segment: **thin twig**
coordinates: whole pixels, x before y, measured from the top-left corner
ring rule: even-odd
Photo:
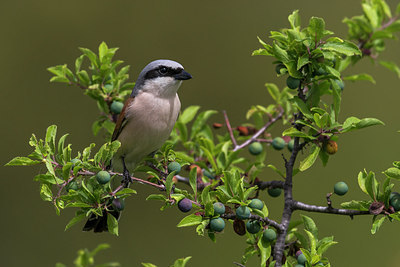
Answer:
[[[226,111],[224,109],[223,113],[225,120],[226,125],[229,133],[230,135],[230,137],[234,147],[236,148],[237,146],[237,142],[234,136],[232,128],[230,124],[230,122]]]
[[[294,201],[292,202],[292,206],[294,210],[302,210],[311,212],[324,213],[330,214],[345,215],[351,216],[360,215],[371,215],[369,211],[364,211],[345,209],[340,209],[329,207],[313,205],[306,204],[298,201]],[[382,211],[382,214],[384,214],[384,211]]]

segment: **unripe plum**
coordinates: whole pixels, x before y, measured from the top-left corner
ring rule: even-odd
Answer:
[[[249,218],[250,216],[250,209],[248,207],[244,206],[241,206],[236,209],[236,217],[239,219],[244,220]]]
[[[224,229],[225,225],[225,223],[223,219],[221,218],[214,218],[210,220],[210,229],[215,232],[220,232]]]
[[[96,180],[97,180],[99,184],[106,184],[110,181],[111,177],[109,173],[106,171],[101,171],[96,174]]]
[[[168,173],[170,173],[174,171],[175,171],[175,174],[179,174],[181,170],[181,165],[177,162],[170,162],[168,165]]]
[[[250,208],[255,209],[262,210],[264,205],[264,203],[259,199],[252,199],[249,205]]]
[[[111,112],[115,114],[120,114],[123,108],[124,104],[122,102],[118,101],[113,101],[110,107]]]
[[[340,196],[345,195],[348,191],[348,187],[346,183],[344,182],[339,182],[334,185],[334,193]]]
[[[214,211],[214,215],[221,215],[225,213],[225,208],[224,204],[220,202],[217,202],[213,204]]]
[[[263,145],[259,142],[255,142],[251,143],[248,147],[249,151],[252,155],[258,155],[262,153],[263,149]]]
[[[285,147],[286,143],[282,137],[277,137],[273,139],[272,143],[272,147],[277,150],[281,150]]]

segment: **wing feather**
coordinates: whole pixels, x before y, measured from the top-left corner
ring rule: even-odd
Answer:
[[[134,100],[134,97],[129,97],[126,101],[122,110],[118,117],[114,130],[111,141],[113,141],[117,140],[118,137],[122,130],[126,124],[128,120],[127,121],[126,112],[127,108],[131,105]]]

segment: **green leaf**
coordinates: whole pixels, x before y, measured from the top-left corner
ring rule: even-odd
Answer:
[[[304,55],[298,58],[297,65],[297,70],[299,70],[305,65],[309,63],[310,63],[309,57],[308,54],[304,54]]]
[[[286,175],[281,171],[274,166],[275,165],[269,164],[267,167],[271,168],[273,170],[277,173],[283,178],[285,179],[286,177]]]
[[[184,227],[197,225],[201,223],[202,223],[202,216],[194,215],[196,214],[192,214],[185,217],[178,223],[177,227]]]
[[[295,96],[294,95],[293,99],[292,99],[295,105],[301,112],[305,116],[309,119],[311,120],[313,119],[313,115],[312,114],[305,103],[299,97]]]
[[[304,160],[300,162],[300,168],[299,166],[300,171],[304,171],[311,167],[315,162],[318,156],[321,149],[320,147],[314,144],[313,144],[311,148],[310,153]]]
[[[356,128],[359,129],[360,129],[376,125],[386,125],[383,122],[375,118],[363,118],[365,119],[361,119],[356,125]]]
[[[341,203],[341,207],[347,209],[363,211],[368,211],[371,203],[370,201],[359,201],[351,200],[353,201]]]
[[[368,74],[362,73],[364,74],[358,74],[344,77],[343,80],[356,81],[369,81],[374,84],[376,84],[376,82],[372,76]]]
[[[314,40],[317,44],[320,40],[325,34],[325,23],[323,19],[321,18],[315,17],[311,17],[309,23],[308,29],[309,33],[314,38]]]
[[[151,263],[141,263],[142,265],[142,267],[157,267],[157,266]]]
[[[274,100],[274,101],[278,102],[280,98],[280,92],[278,88],[275,84],[271,83],[266,83],[265,86],[266,86],[269,93]]]
[[[386,218],[386,216],[384,216],[379,219],[374,221],[372,226],[371,233],[371,234],[375,234],[379,229],[385,220]]]
[[[189,182],[192,189],[194,193],[196,199],[197,193],[197,168],[193,168],[190,170],[189,177]]]
[[[191,258],[191,256],[187,256],[189,257],[177,259],[171,267],[185,267],[187,263]]]
[[[275,42],[272,47],[272,52],[273,50],[274,55],[277,59],[283,63],[288,63],[290,60],[288,53],[277,45]]]
[[[158,200],[165,201],[167,199],[164,195],[160,194],[153,194],[149,195],[146,199],[147,200]]]
[[[288,16],[288,19],[290,24],[293,30],[294,29],[298,29],[296,28],[300,27],[300,18],[298,14],[299,12],[299,10],[294,10],[296,11],[293,11],[291,15]]]
[[[42,200],[47,201],[52,201],[52,197],[53,195],[50,187],[46,184],[41,184],[40,189],[40,195],[42,199]]]
[[[122,189],[121,191],[119,191],[114,195],[117,196],[118,196],[130,194],[134,194],[138,193],[134,190],[130,188],[126,188]]]
[[[271,244],[269,243],[264,242],[262,238],[259,238],[257,245],[260,251],[260,265],[261,267],[265,267],[265,265],[266,261],[270,258],[271,254]]]
[[[315,238],[319,237],[318,236],[318,230],[315,223],[310,217],[303,215],[301,215],[305,229],[312,233]]]
[[[46,133],[45,141],[49,146],[51,154],[54,154],[55,152],[55,138],[57,131],[57,127],[56,125],[52,125],[48,127]]]
[[[35,165],[43,162],[41,161],[33,160],[29,158],[25,157],[15,157],[15,158],[8,162],[5,166],[28,166]]]
[[[316,247],[317,239],[315,235],[311,232],[306,229],[303,230],[306,232],[306,233],[308,237],[310,246],[311,254],[311,256],[314,256],[316,253]],[[309,262],[312,262],[312,260],[310,261],[309,259]]]
[[[86,218],[85,214],[80,214],[78,215],[77,215],[71,219],[68,223],[65,228],[65,232],[67,230],[74,225],[82,220]]]
[[[298,130],[293,127],[292,127],[287,129],[282,133],[282,137],[283,136],[300,137],[313,140],[316,139],[316,138],[312,136]]]
[[[377,9],[372,6],[371,5],[367,3],[363,3],[362,6],[364,13],[370,22],[373,27],[374,28],[380,27],[379,26],[379,22],[378,13]]]
[[[107,225],[109,233],[113,234],[117,236],[118,236],[118,220],[112,215],[113,214],[107,213]]]
[[[361,55],[361,52],[357,46],[353,43],[348,41],[344,41],[338,38],[335,38],[334,41],[329,41],[329,40],[324,44],[320,46],[320,49],[324,51],[329,51],[336,52],[336,53],[348,56]]]
[[[393,178],[399,180],[400,180],[400,170],[398,168],[392,167],[388,169],[383,173],[387,176],[391,178]]]
[[[379,61],[380,64],[391,71],[396,73],[400,79],[400,68],[395,64],[397,63],[386,61]]]
[[[173,181],[172,180],[174,176],[176,173],[176,171],[174,171],[170,173],[169,174],[166,179],[165,185],[166,189],[166,192],[168,196],[171,194],[171,190],[173,185]]]
[[[209,118],[213,115],[218,113],[217,111],[213,110],[206,110],[208,111],[201,112],[197,117],[193,123],[192,128],[191,135],[191,139],[193,139],[195,135],[197,135],[201,130]]]
[[[179,121],[183,123],[184,124],[186,124],[193,120],[197,113],[200,108],[200,106],[197,106],[193,105],[188,107],[183,111],[179,117]]]

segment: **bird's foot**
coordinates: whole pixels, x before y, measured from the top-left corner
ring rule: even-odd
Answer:
[[[132,183],[133,181],[128,170],[126,168],[123,172],[123,176],[122,185],[125,187],[123,188],[128,188],[131,182]]]

